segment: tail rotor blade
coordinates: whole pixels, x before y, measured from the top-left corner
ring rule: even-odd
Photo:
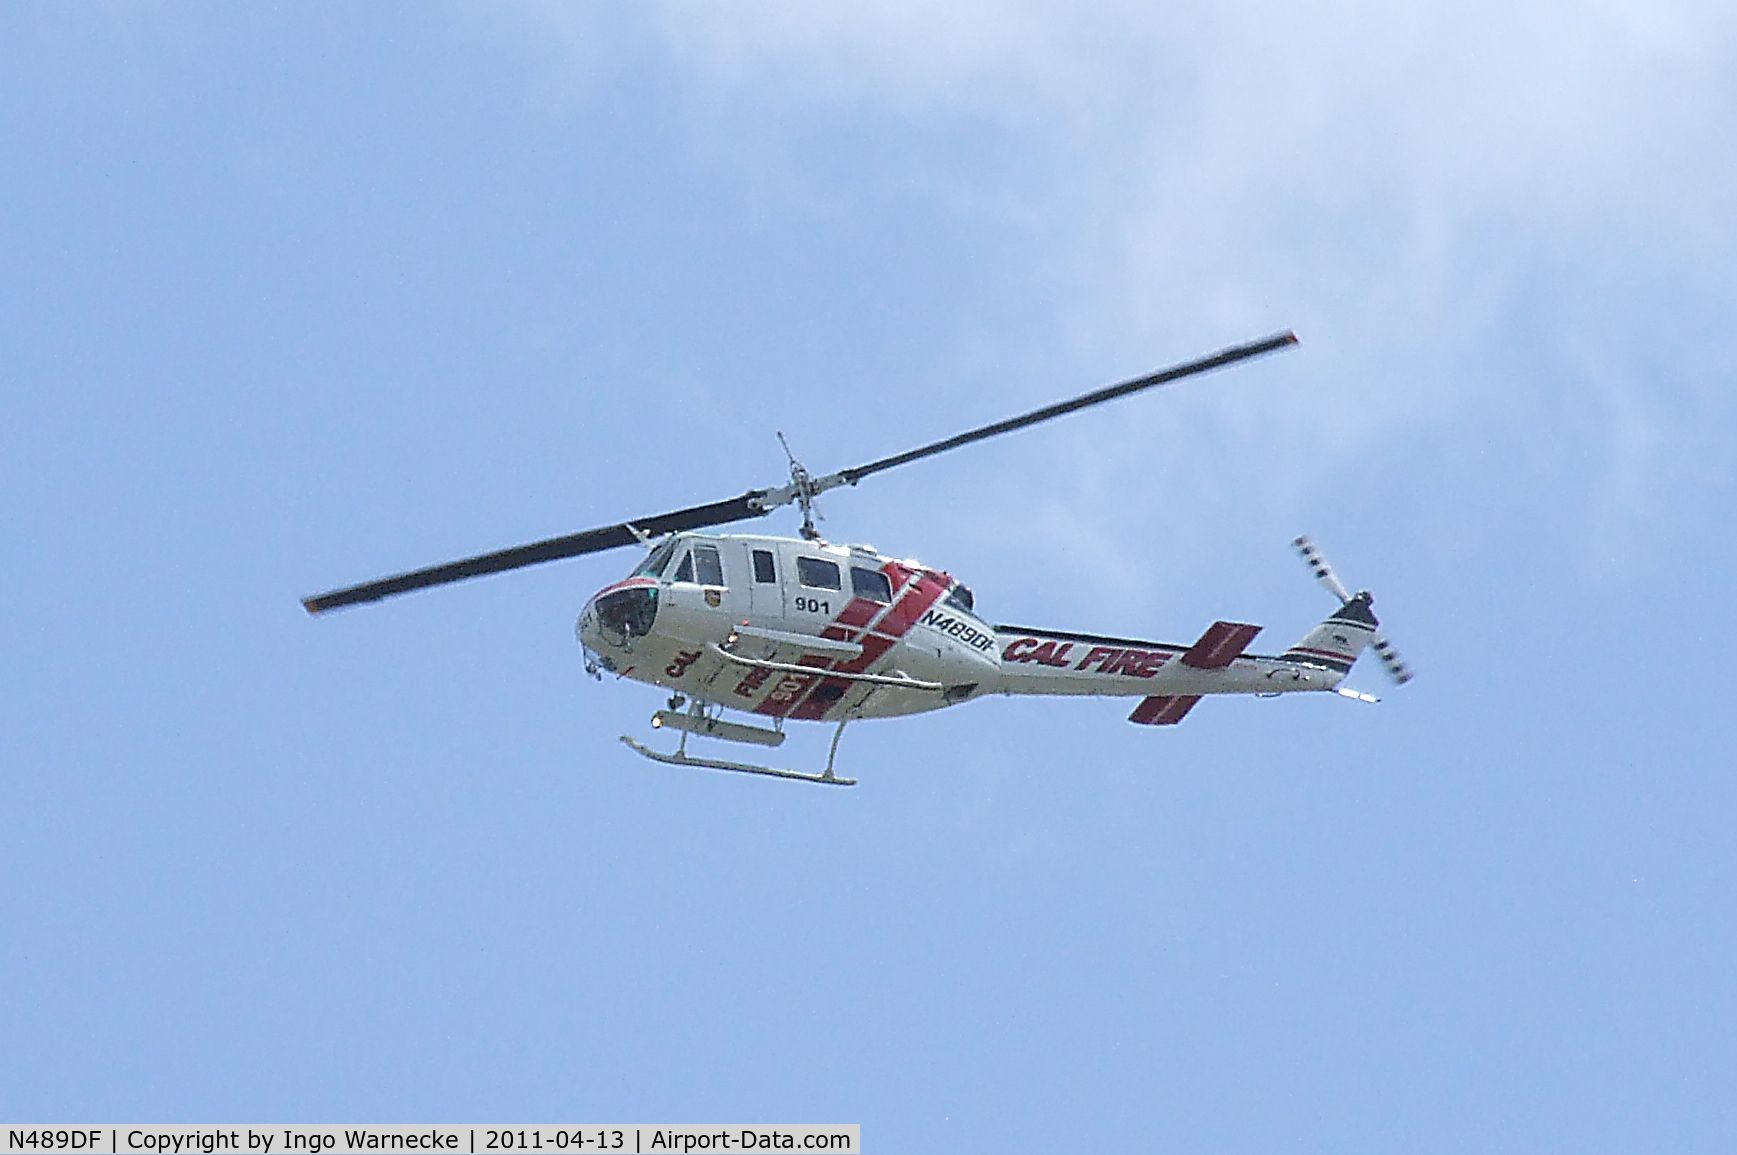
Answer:
[[[1292,544],[1319,582],[1342,603],[1350,602],[1352,596],[1323,556],[1306,535],[1295,538]]]
[[[1396,685],[1404,685],[1414,677],[1413,671],[1383,635],[1377,633],[1370,643],[1383,663],[1388,675]]]

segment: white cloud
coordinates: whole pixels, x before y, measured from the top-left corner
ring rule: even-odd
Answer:
[[[1727,4],[1645,1],[1391,5],[1344,0],[1320,5],[1075,6],[1038,4],[664,5],[655,27],[699,114],[778,150],[816,148],[814,127],[844,117],[886,118],[929,140],[998,139],[1018,162],[985,169],[932,148],[900,178],[953,213],[988,213],[1026,242],[1004,259],[1055,296],[1054,330],[1010,339],[1010,364],[1060,340],[1072,347],[1043,359],[1137,371],[1160,350],[1180,356],[1291,324],[1306,340],[1277,370],[1287,388],[1210,390],[1202,402],[1126,408],[1060,504],[1086,509],[1078,534],[1175,527],[1173,510],[1089,512],[1152,483],[1152,445],[1162,444],[1164,486],[1186,488],[1205,525],[1256,502],[1303,505],[1383,441],[1463,435],[1495,405],[1516,420],[1483,428],[1497,433],[1580,402],[1605,419],[1586,516],[1606,536],[1621,534],[1658,507],[1660,490],[1679,483],[1670,447],[1729,414],[1724,391],[1706,389],[1704,366],[1734,362],[1726,330],[1696,332],[1719,347],[1641,358],[1647,320],[1672,311],[1629,295],[1683,293],[1709,313],[1731,315],[1737,168],[1727,141],[1737,118],[1737,17]],[[1053,495],[1029,478],[1012,500],[1036,509]],[[1284,470],[1226,470],[1232,460],[1284,461]],[[767,153],[744,150],[744,170],[767,165]]]

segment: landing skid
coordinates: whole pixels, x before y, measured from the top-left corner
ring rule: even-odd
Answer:
[[[636,752],[647,758],[664,764],[743,773],[838,786],[855,786],[857,779],[839,777],[834,773],[833,762],[844,726],[841,722],[833,738],[826,769],[818,774],[687,755],[685,750],[687,734],[683,734],[682,742],[674,752],[667,754],[653,750],[631,737],[623,735],[621,741]]]

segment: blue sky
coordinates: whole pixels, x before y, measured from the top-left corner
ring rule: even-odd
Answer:
[[[0,1117],[11,1120],[859,1121],[874,1151],[1002,1151],[1078,1134],[1104,1150],[1726,1150],[1737,1137],[1733,786],[1727,727],[1737,290],[1737,21],[1722,5],[1598,4],[1098,6],[638,7],[10,5],[0,12],[0,649]],[[1127,725],[1125,703],[1002,701],[848,731],[840,763],[864,783],[843,792],[653,767],[624,750],[658,695],[584,679],[570,626],[583,599],[635,561],[605,555],[309,621],[297,598],[345,582],[779,482],[779,428],[813,469],[841,468],[1284,326],[1304,343],[1270,360],[892,473],[824,499],[829,532],[939,564],[970,582],[991,619],[1188,641],[1216,617],[1259,622],[1285,643],[1330,608],[1285,544],[1311,531],[1421,673],[1373,708],[1321,700],[1207,702],[1171,733]],[[792,740],[794,759],[825,757],[820,730]]]

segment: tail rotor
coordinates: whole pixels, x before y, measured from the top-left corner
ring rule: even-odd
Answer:
[[[1306,535],[1297,537],[1292,544],[1321,585],[1343,605],[1349,604],[1353,597],[1313,542]],[[1383,635],[1378,632],[1370,642],[1395,685],[1404,685],[1414,677],[1413,671]],[[1368,599],[1368,593],[1357,595]]]

